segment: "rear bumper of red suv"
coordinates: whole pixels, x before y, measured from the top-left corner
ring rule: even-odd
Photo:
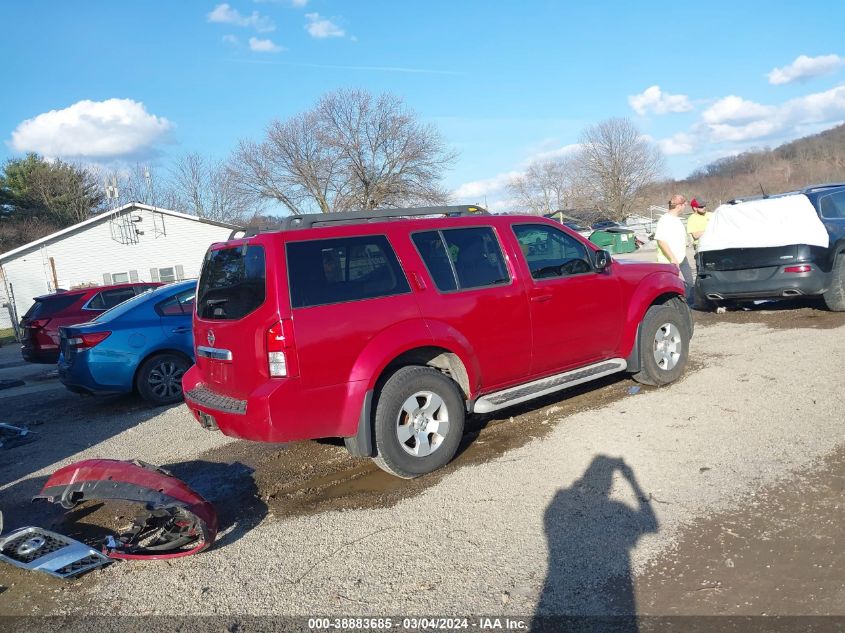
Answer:
[[[258,387],[244,399],[224,395],[202,381],[201,371],[195,365],[184,375],[182,383],[185,402],[199,423],[209,430],[219,430],[229,436],[261,442],[283,442],[331,437],[343,437],[355,435],[360,407],[366,392],[366,383],[352,383],[314,390],[303,389],[299,379],[295,378],[269,380]]]

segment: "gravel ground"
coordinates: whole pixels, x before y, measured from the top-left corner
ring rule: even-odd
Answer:
[[[845,406],[840,380],[845,366],[842,319],[835,329],[774,330],[761,323],[710,323],[697,329],[692,352],[696,367],[678,384],[623,397],[601,408],[553,419],[551,432],[487,463],[458,467],[419,493],[389,507],[335,511],[280,517],[271,512],[248,530],[236,525],[217,547],[201,555],[167,563],[117,564],[75,582],[51,610],[87,614],[390,614],[443,615],[477,613],[620,613],[632,606],[623,599],[635,576],[675,547],[683,529],[703,517],[742,506],[753,492],[790,478],[796,470],[811,468],[845,441],[841,412]],[[32,482],[64,463],[91,456],[138,458],[157,464],[199,458],[203,450],[218,448],[230,440],[201,430],[180,407],[109,433],[96,432],[97,445],[69,453],[5,484],[0,493],[17,498],[32,492]],[[641,499],[632,490],[631,480],[638,482]]]

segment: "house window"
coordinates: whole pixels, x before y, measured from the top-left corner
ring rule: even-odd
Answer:
[[[175,282],[177,279],[174,267],[167,267],[165,268],[159,268],[159,281],[166,283]]]
[[[112,283],[116,284],[121,283],[127,283],[130,281],[129,277],[129,273],[125,272],[118,273],[112,273]]]

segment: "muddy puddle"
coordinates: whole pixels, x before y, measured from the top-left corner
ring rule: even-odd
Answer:
[[[728,306],[725,313],[694,311],[696,325],[712,325],[722,323],[744,324],[753,323],[763,324],[773,329],[799,329],[803,328],[832,329],[845,325],[845,313],[829,311],[821,298],[802,298],[793,300],[773,301],[756,304],[745,304],[734,306]]]
[[[370,460],[350,457],[340,441],[321,441],[272,446],[243,442],[238,442],[204,454],[202,458],[207,462],[239,462],[251,470],[257,497],[270,517],[281,518],[314,514],[332,510],[388,507],[422,492],[453,472],[468,465],[479,464],[501,457],[508,452],[550,432],[561,419],[575,413],[599,408],[628,396],[628,388],[635,384],[629,377],[612,377],[501,412],[484,416],[473,416],[467,420],[465,435],[457,456],[448,466],[434,473],[412,480],[405,480],[394,477],[377,468]],[[689,371],[694,371],[699,367],[691,365]]]

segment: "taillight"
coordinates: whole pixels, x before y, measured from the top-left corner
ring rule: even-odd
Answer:
[[[92,348],[106,339],[112,333],[108,331],[103,332],[87,333],[80,334],[79,336],[68,338],[68,343],[72,349],[83,350]]]
[[[294,348],[292,322],[289,318],[275,324],[267,331],[266,338],[267,353],[269,373],[271,377],[281,377],[296,376],[298,372]]]
[[[793,266],[789,266],[784,268],[784,273],[806,273],[812,271],[812,267],[809,265],[797,265]]]
[[[47,318],[41,319],[36,319],[29,322],[28,327],[35,329],[43,329],[49,323],[51,319]]]

